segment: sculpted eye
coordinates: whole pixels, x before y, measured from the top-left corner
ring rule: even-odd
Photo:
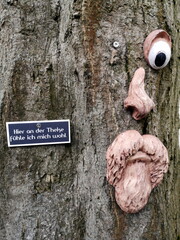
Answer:
[[[144,55],[146,60],[152,68],[156,69],[160,69],[165,67],[168,63],[170,59],[171,55],[171,40],[169,35],[163,30],[156,30],[152,32],[151,32],[145,40],[144,45]]]

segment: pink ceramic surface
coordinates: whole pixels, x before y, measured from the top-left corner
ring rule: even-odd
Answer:
[[[107,179],[111,185],[115,186],[115,197],[117,203],[123,211],[130,213],[134,213],[139,211],[145,206],[147,202],[152,189],[156,186],[162,181],[164,173],[166,173],[168,169],[168,154],[167,150],[160,140],[154,136],[150,135],[145,135],[141,136],[136,130],[129,130],[121,134],[120,133],[109,147],[106,154],[107,164]]]
[[[143,118],[153,109],[155,105],[153,101],[151,100],[147,94],[144,89],[144,84],[145,72],[144,68],[140,67],[142,68],[138,68],[134,74],[134,75],[129,87],[128,96],[125,100],[124,103],[124,107],[127,108],[131,108],[133,111],[132,115],[135,120],[139,120]]]

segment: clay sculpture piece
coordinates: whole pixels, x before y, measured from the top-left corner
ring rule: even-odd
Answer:
[[[144,46],[143,47],[144,51],[144,55],[146,60],[151,67],[155,69],[160,69],[165,67],[168,63],[170,59],[171,55],[171,45],[172,45],[170,36],[169,35],[167,32],[161,29],[157,29],[159,30],[155,30],[148,35],[144,42]]]
[[[156,186],[162,181],[164,173],[166,173],[168,169],[168,154],[167,150],[160,140],[154,136],[150,135],[145,135],[141,136],[136,130],[129,130],[121,134],[120,133],[109,147],[106,154],[107,164],[107,179],[111,185],[115,186],[115,195],[116,201],[122,210],[128,213],[134,213],[139,211],[145,206],[147,202],[152,189]]]
[[[154,102],[151,100],[147,94],[144,89],[144,84],[145,72],[144,68],[140,67],[142,68],[138,68],[134,74],[134,75],[129,87],[128,96],[125,100],[124,103],[124,107],[132,109],[133,111],[132,115],[135,120],[139,120],[145,117],[155,106]]]

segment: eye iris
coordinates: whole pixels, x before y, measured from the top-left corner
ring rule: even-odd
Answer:
[[[161,53],[157,54],[157,55],[155,59],[155,65],[158,67],[160,67],[165,63],[166,59],[166,55],[164,53]]]

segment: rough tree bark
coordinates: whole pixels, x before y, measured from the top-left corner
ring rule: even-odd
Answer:
[[[0,8],[0,112],[0,239],[5,240],[35,239],[60,240],[76,240],[80,239],[93,240],[180,240],[180,228],[178,224],[180,213],[179,203],[180,195],[179,166],[178,127],[179,122],[178,108],[180,68],[178,68],[180,59],[179,46],[179,14],[180,10],[179,1],[157,0],[148,1],[138,0],[45,0],[41,1],[31,0],[1,0]],[[107,182],[105,177],[106,169],[105,153],[108,146],[119,133],[129,129],[135,129],[142,133],[149,133],[158,137],[168,149],[170,160],[170,167],[162,183],[153,191],[146,207],[137,214],[126,214],[117,206],[114,196],[114,190]],[[16,121],[45,120],[49,119],[71,119],[72,143],[68,145],[62,145],[8,148],[5,125],[6,121]],[[137,67],[144,67],[146,72],[146,90],[156,104],[154,111],[145,119],[138,122],[132,119],[130,113],[124,109],[123,102],[127,95],[129,83]],[[142,48],[145,37],[153,30],[163,28],[171,35],[173,43],[172,59],[167,67],[159,71],[152,70],[145,62]],[[115,50],[112,46],[113,41],[118,41],[121,45]]]

